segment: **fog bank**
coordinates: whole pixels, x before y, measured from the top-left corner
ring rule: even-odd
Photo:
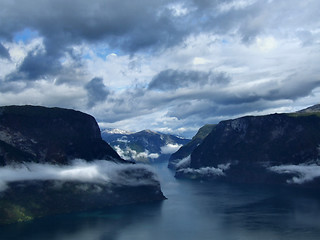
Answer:
[[[158,182],[156,174],[153,171],[151,167],[139,164],[119,164],[103,160],[97,160],[90,163],[80,159],[76,159],[69,165],[58,165],[34,163],[24,163],[12,166],[0,167],[0,191],[4,191],[10,182],[22,181],[41,180],[77,181],[82,182],[86,182],[106,184],[115,184],[132,186],[147,185],[154,184]]]

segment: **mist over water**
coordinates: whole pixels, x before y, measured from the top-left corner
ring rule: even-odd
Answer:
[[[81,159],[76,159],[66,166],[62,166],[44,163],[45,164],[37,163],[29,163],[17,164],[13,166],[8,166],[0,167],[0,193],[5,190],[6,190],[8,183],[13,182],[20,181],[43,180],[74,181],[106,184],[111,183],[130,186],[149,185],[155,184],[157,176],[153,173],[153,169],[149,165],[137,164],[120,164],[103,160],[99,160],[88,162]],[[141,170],[144,172],[149,172],[152,176],[150,179],[140,178]],[[123,173],[129,170],[135,173],[130,175]]]
[[[166,163],[154,165],[155,170],[158,174],[162,185],[162,189],[168,200],[159,203],[143,204],[110,208],[101,211],[62,215],[38,219],[32,222],[9,225],[0,227],[0,239],[67,240],[147,240],[180,239],[189,240],[198,239],[247,240],[288,239],[292,240],[299,239],[319,239],[320,233],[320,195],[312,191],[270,186],[246,185],[200,182],[184,180],[178,180],[173,177],[174,173],[166,167]]]

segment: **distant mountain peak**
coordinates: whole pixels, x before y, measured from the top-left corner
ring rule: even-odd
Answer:
[[[124,159],[137,161],[144,162],[167,161],[170,155],[172,150],[183,145],[191,140],[178,137],[174,135],[167,134],[146,129],[135,133],[127,134],[111,134],[110,131],[103,131],[101,135],[103,139],[111,145]]]
[[[320,104],[315,104],[317,105],[314,105],[305,109],[298,111],[296,112],[299,113],[311,113],[320,112]]]
[[[140,133],[144,133],[155,134],[159,135],[159,133],[151,130],[149,129],[144,130],[140,131]]]
[[[103,132],[109,134],[116,134],[129,135],[134,133],[126,130],[118,129],[116,129],[109,128],[102,131]]]

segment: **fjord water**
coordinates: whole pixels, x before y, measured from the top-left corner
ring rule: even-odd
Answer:
[[[201,182],[184,180],[178,180],[173,177],[174,173],[167,168],[167,163],[153,165],[160,178],[163,192],[169,199],[159,203],[143,204],[112,208],[99,211],[55,216],[36,220],[31,222],[9,225],[0,227],[0,239],[65,240],[172,240],[182,239],[187,240],[207,239],[230,240],[258,240],[288,239],[292,240],[299,239],[320,239],[320,195],[314,191],[302,190],[291,188],[280,187]]]

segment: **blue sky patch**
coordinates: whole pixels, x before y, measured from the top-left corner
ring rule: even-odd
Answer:
[[[18,42],[23,41],[21,42],[26,43],[39,36],[38,32],[33,30],[29,28],[25,28],[25,29],[16,33],[15,33],[14,37],[14,41],[18,43]]]

